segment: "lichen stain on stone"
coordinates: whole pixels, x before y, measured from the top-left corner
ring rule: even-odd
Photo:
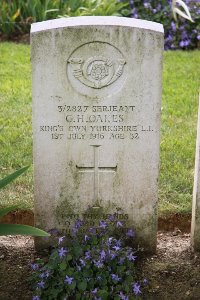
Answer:
[[[56,208],[55,213],[57,221],[62,224],[64,223],[64,219],[66,219],[68,215],[72,215],[75,214],[74,208],[73,205],[73,199],[71,198],[64,197],[63,199]]]
[[[72,160],[71,159],[68,163],[68,168],[69,166],[70,171],[66,173],[70,173],[73,178],[73,182],[75,183],[75,188],[78,189],[78,187],[80,184],[80,175],[78,173],[76,166]]]

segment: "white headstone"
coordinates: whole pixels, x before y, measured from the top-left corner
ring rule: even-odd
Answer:
[[[200,95],[199,98],[199,107],[198,116],[197,133],[196,148],[195,169],[194,180],[193,195],[192,216],[191,233],[191,237],[192,245],[195,251],[200,251]]]
[[[35,225],[46,230],[56,228],[65,231],[74,221],[78,217],[87,219],[89,225],[93,224],[97,218],[116,212],[116,217],[122,220],[135,228],[138,243],[150,252],[154,252],[156,248],[157,214],[157,187],[159,163],[160,124],[163,35],[163,25],[156,23],[128,18],[110,17],[79,17],[54,20],[33,24],[31,32],[33,79],[33,122],[34,144],[35,194]]]

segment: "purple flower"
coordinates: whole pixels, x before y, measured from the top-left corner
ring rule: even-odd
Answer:
[[[186,47],[188,46],[190,42],[188,41],[190,40],[184,40],[186,41],[181,41],[179,44],[179,45],[181,48]]]
[[[157,6],[157,7],[158,12],[161,8],[161,6],[160,2]]]
[[[150,4],[145,2],[144,4],[143,4],[145,8],[149,8],[150,6]]]
[[[174,33],[176,30],[176,25],[172,20],[171,24],[171,28]]]
[[[70,284],[68,285],[71,285],[74,279],[73,277],[69,277],[67,274],[64,281],[64,283]]]
[[[197,37],[197,40],[200,40],[200,33]]]
[[[75,223],[75,228],[78,229],[83,225],[83,221],[79,219],[77,219]]]
[[[59,245],[62,243],[65,237],[64,235],[63,237],[59,237],[58,242]]]
[[[102,219],[99,223],[99,227],[105,229],[107,227],[107,223],[103,220]]]
[[[170,42],[174,39],[173,38],[171,34],[168,34],[167,39],[166,37],[165,42]]]
[[[103,263],[100,261],[94,261],[96,260],[93,261],[95,266],[98,268],[102,268],[103,267]]]
[[[121,247],[121,240],[116,240],[115,243],[116,241],[116,246]]]
[[[45,283],[46,282],[42,281],[37,283],[37,287],[44,289],[43,288],[45,287]]]
[[[144,279],[143,282],[145,285],[148,285],[148,280],[146,279]]]
[[[50,274],[50,272],[48,271],[41,273],[39,276],[41,279],[48,278]]]
[[[124,224],[120,221],[117,221],[116,225],[117,229],[118,227],[122,227],[123,225]]]
[[[183,40],[188,38],[188,35],[186,31],[184,29],[181,33],[181,39]]]
[[[132,229],[128,229],[127,233],[126,234],[127,237],[134,237],[135,235],[134,231]]]
[[[86,265],[84,260],[82,259],[80,259],[80,262],[83,267]]]
[[[134,5],[134,0],[129,0],[129,3],[131,7],[132,9]]]
[[[110,237],[109,239],[108,237],[107,244],[108,245],[110,246],[112,242],[113,238],[114,237]]]
[[[140,285],[138,283],[134,283],[132,287],[133,287],[133,291],[136,296],[141,293],[140,289]]]
[[[133,10],[132,14],[133,18],[137,18],[136,19],[138,18],[138,14],[137,14],[136,10],[137,9]]]
[[[85,235],[84,238],[85,242],[90,239],[88,235]]]
[[[120,257],[119,262],[118,261],[119,265],[122,265],[125,259],[124,257]]]
[[[81,266],[80,266],[76,264],[77,270],[80,272],[82,270]]]
[[[92,295],[94,295],[98,292],[98,288],[95,288],[95,289],[91,291]]]
[[[124,292],[120,292],[120,294],[119,295],[121,300],[128,300],[130,298],[122,293]]]
[[[72,227],[72,235],[75,236],[76,236],[76,235],[78,231],[79,230],[75,227]]]
[[[113,246],[113,248],[116,252],[117,251],[121,249],[119,246]]]
[[[115,218],[113,214],[110,214],[108,218],[110,222],[111,220],[111,222],[114,221],[114,217]]]
[[[40,297],[38,296],[34,296],[33,295],[32,300],[40,300]]]
[[[109,254],[112,261],[116,256],[116,254],[112,251],[109,250]]]
[[[38,270],[39,269],[39,265],[35,263],[31,264],[32,271],[33,270]]]
[[[116,281],[120,281],[121,279],[118,275],[114,274],[111,274],[112,279]]]
[[[91,227],[90,229],[89,227],[89,232],[92,234],[96,234],[96,228]]]
[[[102,279],[102,277],[101,276],[97,276],[96,280],[97,278],[97,281],[101,281]]]
[[[104,260],[106,257],[106,252],[103,250],[100,251],[100,256],[101,260]]]
[[[128,260],[131,261],[136,261],[134,260],[138,257],[133,255],[135,253],[131,252],[127,255]]]
[[[66,253],[69,251],[63,247],[59,249],[58,250],[58,254],[60,258],[64,258],[62,257],[66,256]]]
[[[88,260],[91,258],[91,252],[90,251],[86,251],[85,254],[85,259]]]

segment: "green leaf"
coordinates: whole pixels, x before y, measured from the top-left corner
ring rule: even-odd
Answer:
[[[85,291],[87,287],[87,283],[86,280],[83,281],[78,284],[78,289],[82,291]]]
[[[11,206],[1,209],[0,210],[0,218],[1,218],[5,215],[12,211],[16,210],[16,209],[20,207],[17,205],[13,205],[15,206]]]
[[[72,260],[72,256],[71,255],[67,255],[66,260],[68,261]]]
[[[77,294],[76,295],[76,300],[80,300],[81,298],[81,294],[79,293]]]
[[[69,276],[73,275],[75,271],[74,268],[68,268],[67,273],[68,277]]]
[[[105,290],[99,290],[98,295],[99,296],[103,299],[101,300],[107,300],[109,295],[107,291]]]
[[[82,248],[80,246],[76,246],[75,245],[74,250],[75,257],[79,257],[82,253]]]
[[[40,236],[49,236],[51,235],[44,231],[34,227],[26,225],[12,224],[0,224],[0,236],[5,235],[23,235]]]
[[[30,166],[25,166],[27,167],[24,167],[18,170],[11,174],[0,180],[0,189],[4,187],[19,176],[26,171],[29,167]]]
[[[69,284],[69,289],[72,290],[74,290],[76,287],[76,282],[74,280],[70,286]]]
[[[45,13],[46,14],[50,12],[58,12],[60,10],[58,9],[48,9],[50,10],[46,10]]]
[[[60,265],[60,269],[63,270],[65,270],[67,268],[67,264],[66,261],[63,261]]]

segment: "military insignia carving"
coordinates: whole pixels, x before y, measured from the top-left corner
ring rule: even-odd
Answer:
[[[70,83],[74,90],[80,94],[93,99],[103,99],[119,92],[125,84],[127,76],[127,70],[128,64],[123,53],[119,49],[112,45],[108,43],[99,41],[93,41],[81,45],[73,50],[66,60],[67,79]]]
[[[114,62],[102,56],[95,56],[85,60],[81,58],[72,58],[68,60],[69,65],[71,63],[73,76],[82,83],[87,86],[96,89],[100,89],[109,85],[116,81],[122,74],[125,63],[126,63],[124,59],[118,59]]]

